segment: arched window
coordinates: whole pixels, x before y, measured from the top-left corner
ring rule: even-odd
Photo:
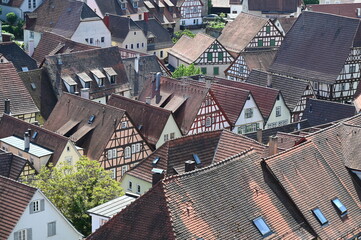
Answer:
[[[211,125],[211,117],[207,117],[206,120],[206,127],[210,127]]]
[[[126,158],[130,158],[131,156],[131,148],[128,146],[127,146],[124,151],[124,157]]]

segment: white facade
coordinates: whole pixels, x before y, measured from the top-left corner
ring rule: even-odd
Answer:
[[[165,125],[158,141],[156,144],[156,149],[160,147],[165,141],[180,137],[182,136],[182,134],[173,116],[171,114]]]
[[[106,222],[111,218],[107,217],[101,216],[95,214],[91,214],[90,212],[89,216],[90,214],[92,221],[91,219],[92,229],[92,233],[94,232]]]
[[[37,32],[36,32],[24,29],[24,46],[27,51],[31,52],[30,49],[32,47],[30,43],[29,45],[29,41],[33,41],[33,47],[36,48],[41,38],[42,34],[43,33]]]
[[[183,26],[198,25],[203,23],[202,21],[202,17],[196,17],[198,18],[184,19],[180,19],[180,24]]]
[[[111,34],[109,30],[106,26],[103,21],[97,18],[98,19],[93,20],[89,20],[80,22],[79,26],[73,34],[71,38],[73,41],[85,44],[102,47],[110,47],[111,45]]]
[[[264,129],[272,128],[282,126],[290,123],[291,119],[291,113],[284,101],[283,97],[279,93],[279,97],[276,101],[273,108],[271,113],[265,125]]]
[[[264,120],[260,111],[252,95],[249,95],[249,99],[246,102],[242,110],[240,115],[237,120],[234,128],[232,131],[235,133],[243,134],[257,131],[257,129],[263,129],[264,124]]]
[[[144,53],[147,53],[147,39],[142,30],[138,30],[136,31],[129,31],[128,35],[126,37],[121,44],[116,44],[120,47],[128,49],[133,50]]]
[[[45,196],[41,191],[37,190],[19,220],[9,237],[8,240],[12,240],[17,239],[14,235],[19,233],[19,231],[26,232],[23,234],[29,234],[26,239],[42,240],[46,239],[57,240],[77,240],[82,239],[82,236],[59,211]],[[32,212],[32,214],[30,209],[34,207],[32,202],[39,200],[38,211]]]

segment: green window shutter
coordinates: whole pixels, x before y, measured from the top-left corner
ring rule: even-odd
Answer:
[[[258,41],[258,47],[262,47],[263,45],[263,41],[264,40],[260,39]]]
[[[218,59],[219,61],[223,61],[223,52],[219,52],[218,55]]]
[[[215,50],[217,50],[217,45],[215,43],[213,46],[214,51]]]
[[[213,70],[213,74],[215,75],[219,75],[219,67],[214,67]]]
[[[212,53],[207,53],[207,61],[210,62],[211,62],[213,57],[212,58]]]
[[[201,69],[202,74],[207,74],[207,68],[203,67]]]
[[[271,39],[270,42],[270,46],[275,46],[275,39]]]
[[[266,26],[266,32],[268,35],[271,31],[271,27],[270,26]]]

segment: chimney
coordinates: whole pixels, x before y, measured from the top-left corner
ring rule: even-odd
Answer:
[[[29,136],[32,136],[32,130],[29,128],[28,127],[27,131],[29,134]]]
[[[4,109],[4,113],[5,113],[9,115],[10,115],[10,99],[5,99],[4,105],[5,105]]]
[[[109,29],[109,15],[110,14],[106,13],[103,19],[103,21],[107,28]]]
[[[28,45],[28,55],[31,56],[33,55],[34,51],[34,40],[29,40]]]
[[[278,137],[276,136],[270,136],[269,139],[269,156],[271,156],[275,154],[277,154],[278,150]]]
[[[24,151],[27,152],[29,151],[30,145],[30,136],[29,132],[25,132],[24,137]]]
[[[272,75],[269,71],[267,74],[267,87],[272,88]]]
[[[195,170],[195,161],[189,160],[187,161],[185,161],[185,172],[187,172]]]
[[[261,143],[262,143],[263,131],[262,129],[258,129],[257,132],[257,141]]]
[[[135,59],[134,68],[136,73],[140,72],[139,71],[139,66],[140,54],[137,54]]]
[[[62,59],[60,54],[58,54],[56,55],[57,59],[57,64],[60,65],[62,64]]]
[[[152,171],[152,186],[153,186],[158,183],[158,182],[164,178],[165,174],[164,175],[165,171],[163,169],[153,168]]]
[[[90,89],[88,88],[81,88],[81,98],[88,99],[90,98]]]
[[[160,92],[161,83],[160,82],[161,76],[161,72],[157,72],[156,75],[156,82],[155,87],[156,97],[156,101],[157,105],[159,103],[161,99]]]
[[[149,104],[150,106],[151,102],[151,97],[146,97],[146,104]]]

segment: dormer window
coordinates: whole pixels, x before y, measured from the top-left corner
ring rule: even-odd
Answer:
[[[103,87],[104,86],[104,82],[105,76],[99,69],[95,69],[90,71],[94,74],[93,75],[97,82],[99,87]]]
[[[70,93],[74,94],[76,91],[76,87],[77,83],[74,81],[72,77],[68,76],[63,76],[62,78],[65,86],[66,86],[67,89],[69,93]]]
[[[148,44],[154,43],[154,39],[155,41],[154,37],[149,37],[147,43],[148,41]]]
[[[126,8],[126,2],[121,0],[120,1],[120,5],[122,10],[125,10]]]
[[[6,3],[5,4],[9,3],[9,0],[2,0],[2,3]]]
[[[90,84],[92,81],[92,79],[84,72],[77,74],[78,78],[80,81],[84,89],[85,88],[90,88]]]
[[[138,8],[138,3],[139,2],[135,1],[133,3],[133,8]]]
[[[104,68],[104,70],[106,74],[108,79],[111,84],[115,84],[116,82],[116,78],[117,74],[113,68],[109,67],[110,68]]]

